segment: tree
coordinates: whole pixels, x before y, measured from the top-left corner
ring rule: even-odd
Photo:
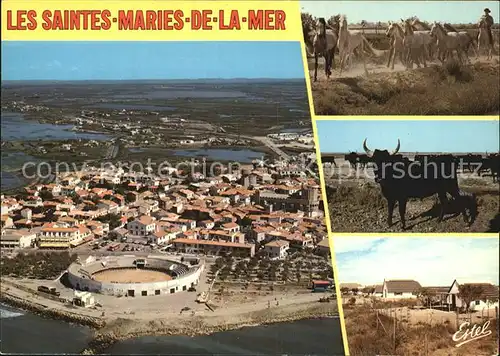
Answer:
[[[478,285],[469,284],[465,284],[463,285],[459,285],[459,293],[458,295],[460,299],[464,302],[465,306],[465,312],[469,312],[470,308],[470,304],[474,301],[480,299],[483,293],[483,289],[482,287]]]
[[[125,197],[125,201],[128,203],[130,203],[135,202],[137,198],[135,194],[131,193],[127,193]]]
[[[116,228],[121,225],[121,216],[117,214],[108,214],[104,216],[102,216],[97,218],[98,221],[109,224],[109,228],[112,230]]]
[[[346,294],[349,290],[349,288],[347,287],[342,287],[340,290],[342,294]]]
[[[427,288],[421,288],[417,293],[418,297],[422,302],[424,306],[428,306],[432,305],[433,299],[435,298],[436,294],[436,293]]]
[[[362,32],[364,35],[365,27],[367,26],[367,22],[364,20],[361,21]]]
[[[365,287],[362,289],[362,293],[367,294],[373,294],[375,290],[375,288],[371,287]]]
[[[39,193],[39,197],[44,201],[51,200],[53,199],[53,195],[50,191],[46,189],[42,189]]]

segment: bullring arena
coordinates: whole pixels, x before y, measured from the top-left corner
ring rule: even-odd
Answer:
[[[159,257],[150,256],[146,258],[129,255],[127,256],[109,256],[98,258],[91,256],[84,261],[77,261],[68,267],[68,281],[74,289],[116,296],[144,296],[170,294],[185,291],[197,285],[204,266],[198,259],[190,262],[181,262]]]

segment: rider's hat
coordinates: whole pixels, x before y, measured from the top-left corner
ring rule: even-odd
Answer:
[[[489,8],[485,8],[484,11],[485,12],[490,13],[491,11],[490,12]]]

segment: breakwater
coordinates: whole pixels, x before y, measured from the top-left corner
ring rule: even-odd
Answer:
[[[0,295],[0,301],[6,304],[22,310],[28,311],[34,314],[47,318],[55,319],[86,326],[89,326],[97,329],[105,326],[105,321],[99,318],[85,315],[64,310],[50,308],[43,304],[26,300],[13,295],[3,290]]]

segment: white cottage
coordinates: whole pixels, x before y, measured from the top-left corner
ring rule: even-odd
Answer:
[[[385,299],[410,299],[417,298],[419,290],[422,288],[419,282],[412,280],[384,280],[382,287],[382,297]]]
[[[494,308],[499,306],[499,287],[489,283],[464,283],[463,286],[468,286],[477,287],[481,292],[479,298],[471,302],[469,306],[470,310],[475,311],[479,311],[485,309],[489,309]],[[454,280],[448,292],[447,300],[447,304],[453,309],[458,308],[465,308],[466,304],[460,297],[459,284],[456,279]]]

